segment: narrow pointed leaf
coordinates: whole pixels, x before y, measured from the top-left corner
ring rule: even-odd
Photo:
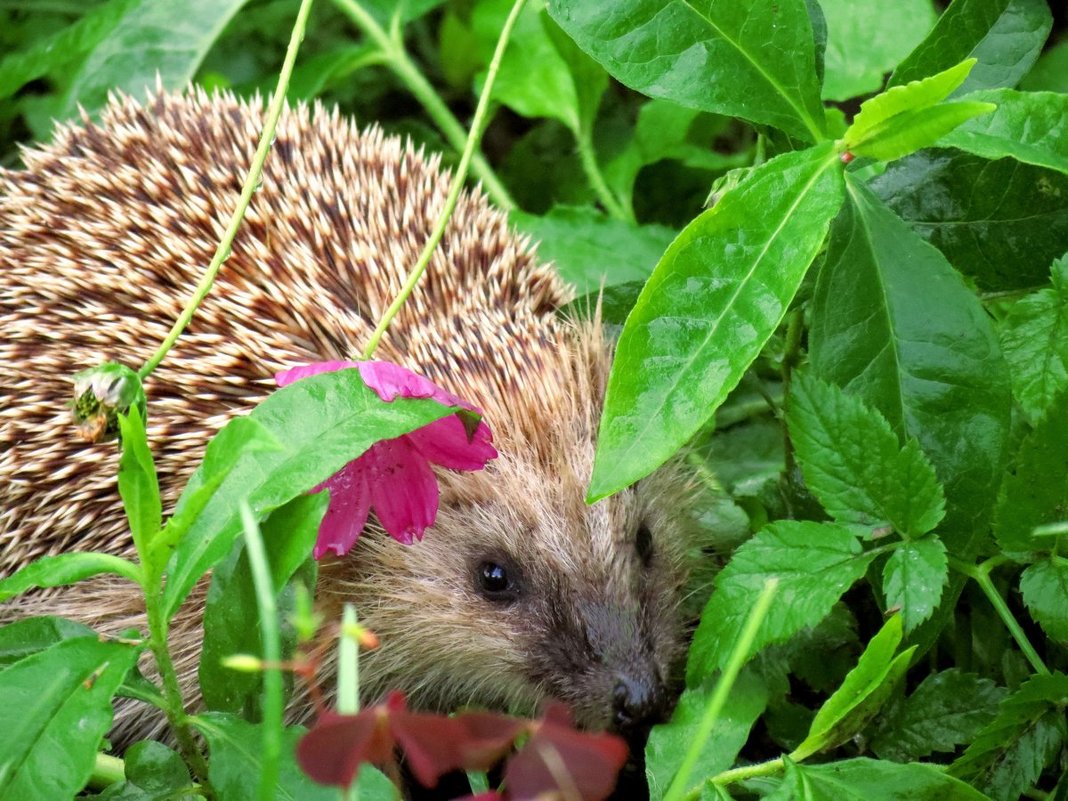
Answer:
[[[118,486],[137,551],[142,558],[147,554],[151,541],[162,525],[162,509],[158,481],[141,413],[135,404],[130,410],[128,415],[118,415],[122,444],[122,454],[119,467]]]
[[[90,577],[103,574],[110,574],[124,577],[138,585],[141,580],[141,572],[137,565],[125,559],[109,554],[94,552],[75,552],[38,559],[0,582],[0,602],[35,588],[45,588],[69,585]]]
[[[789,790],[789,794],[766,796],[771,801],[790,799],[802,799],[806,801],[942,801],[991,801],[985,795],[961,781],[946,775],[942,766],[919,763],[901,764],[862,757],[824,764],[812,765],[789,762],[782,789]]]
[[[841,169],[830,142],[807,150],[783,155],[757,168],[746,180],[688,226],[670,246],[647,283],[621,334],[609,381],[589,495],[591,502],[624,488],[661,465],[701,427],[738,381],[781,321],[808,268],[822,244],[827,225],[841,204]]]
[[[901,113],[872,130],[865,139],[846,146],[854,155],[868,157],[883,161],[896,160],[938,142],[963,123],[976,117],[989,114],[997,108],[993,103],[962,101],[942,103],[931,107]]]

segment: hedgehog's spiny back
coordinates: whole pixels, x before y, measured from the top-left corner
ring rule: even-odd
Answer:
[[[128,541],[115,490],[117,454],[114,444],[86,445],[75,440],[67,406],[73,372],[111,358],[136,367],[156,348],[189,296],[224,230],[255,147],[262,107],[198,92],[178,97],[159,96],[143,108],[128,100],[111,104],[101,126],[61,128],[51,146],[25,152],[26,171],[0,172],[0,376],[0,574],[45,552],[79,549],[117,550],[115,543]],[[361,133],[337,115],[300,107],[284,112],[262,182],[215,287],[176,347],[148,382],[151,438],[161,474],[178,487],[198,460],[208,433],[273,388],[272,372],[293,363],[355,357],[416,259],[447,193],[447,179],[431,160],[373,129]],[[486,408],[499,440],[538,446],[548,424],[575,403],[564,378],[574,374],[573,354],[551,312],[567,295],[550,271],[537,266],[524,241],[510,233],[505,219],[476,194],[463,196],[427,274],[383,341],[379,356],[407,364]]]

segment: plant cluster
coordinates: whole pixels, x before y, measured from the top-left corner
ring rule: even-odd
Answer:
[[[518,228],[532,234],[580,296],[566,314],[597,308],[618,336],[589,491],[591,503],[629,486],[671,459],[684,459],[711,489],[704,522],[723,556],[707,555],[694,590],[696,626],[673,719],[653,730],[643,757],[653,799],[1062,799],[1068,797],[1068,404],[1068,43],[1048,43],[1054,19],[1044,0],[954,0],[938,15],[929,0],[549,1],[336,0],[309,23],[309,58],[294,60],[309,4],[305,1],[280,82],[294,99],[324,97],[458,158],[457,194],[467,167]],[[312,776],[346,784],[361,759],[389,767],[396,742],[428,780],[449,767],[472,769],[472,793],[489,789],[479,772],[527,736],[505,773],[506,798],[547,790],[515,776],[545,741],[563,761],[542,760],[561,797],[601,797],[604,788],[575,783],[586,747],[614,766],[613,745],[572,732],[552,712],[540,725],[463,716],[422,721],[395,702],[355,712],[352,686],[340,688],[344,717],[327,716],[311,734],[282,725],[283,666],[307,662],[314,625],[307,608],[278,625],[314,585],[313,549],[327,505],[326,493],[306,494],[365,453],[463,409],[404,394],[387,404],[351,369],[297,380],[218,433],[170,519],[164,522],[140,398],[125,374],[81,377],[82,426],[95,436],[119,426],[123,452],[119,486],[139,558],[137,563],[102,554],[68,554],[40,561],[0,583],[0,597],[110,572],[143,587],[150,630],[112,641],[60,618],[33,618],[0,629],[0,799],[71,798],[90,781],[99,798],[337,798],[299,772],[295,748]],[[181,11],[163,0],[106,0],[81,10],[3,11],[0,40],[14,50],[0,61],[0,134],[47,136],[47,119],[100,108],[109,89],[199,83],[251,92],[274,84],[280,22],[295,15],[295,2],[192,1]],[[200,675],[208,712],[186,711],[167,646],[168,623],[199,579],[211,570]],[[159,706],[167,715],[181,754],[151,741],[129,748],[121,765],[98,753],[117,694]],[[369,767],[357,780],[362,799],[392,797],[393,787]],[[223,666],[231,654],[255,654],[252,673]],[[141,651],[152,651],[159,681],[137,672]],[[472,89],[482,91],[468,137],[458,116],[471,111]]]

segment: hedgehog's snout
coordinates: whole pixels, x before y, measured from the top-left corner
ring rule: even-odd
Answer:
[[[639,673],[618,672],[613,690],[614,715],[612,721],[612,729],[631,741],[643,742],[652,726],[665,720],[670,707],[670,695],[664,682],[656,670]]]

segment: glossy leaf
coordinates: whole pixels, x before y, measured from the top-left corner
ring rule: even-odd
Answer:
[[[954,0],[940,18],[931,32],[895,70],[888,84],[892,86],[923,78],[970,57],[976,58],[979,62],[957,94],[962,94],[979,89],[1014,86],[1028,71],[1037,58],[1052,26],[1052,18],[1046,0]]]
[[[99,801],[186,801],[195,801],[202,797],[195,789],[188,770],[182,757],[172,749],[156,741],[146,740],[135,743],[123,753],[124,771],[127,780],[109,787],[98,797]]]
[[[990,723],[996,716],[998,703],[1005,697],[1005,691],[988,679],[954,669],[928,675],[896,711],[892,711],[871,742],[872,750],[882,758],[901,762],[919,759],[935,751],[953,751],[956,745],[970,742],[982,727]]]
[[[973,92],[961,101],[993,103],[997,106],[995,111],[968,121],[944,137],[939,144],[954,147],[990,159],[1010,157],[1022,162],[1068,174],[1068,95],[1054,92],[1019,92],[1009,88]]]
[[[815,373],[880,410],[900,438],[915,438],[933,465],[946,493],[947,513],[939,532],[951,553],[970,553],[984,525],[1003,466],[1011,399],[1006,367],[988,317],[978,300],[936,249],[921,241],[866,188],[847,177],[848,199],[832,230],[827,258],[819,276],[813,300],[809,357]]]
[[[948,576],[948,563],[945,546],[934,534],[904,543],[891,554],[883,569],[883,590],[888,609],[899,609],[906,633],[910,633],[920,624],[930,617],[939,604]]]
[[[825,236],[825,227],[841,204],[841,170],[831,142],[808,150],[783,155],[755,169],[749,178],[689,225],[669,247],[646,285],[622,333],[610,375],[589,494],[591,502],[622,489],[660,466],[705,423],[737,382],[779,324]]]
[[[898,438],[884,417],[855,396],[846,395],[842,390],[807,373],[796,375],[792,384],[786,419],[796,454],[808,487],[837,521],[876,527],[888,525],[907,537],[917,537],[933,529],[944,516],[944,497],[932,466],[913,439],[901,448]]]
[[[921,237],[939,249],[953,266],[972,278],[984,289],[995,290],[1029,288],[1046,282],[1050,262],[1063,254],[1068,237],[1068,177],[1006,158],[993,162],[954,150],[931,149],[917,153],[889,165],[884,174],[870,183],[871,189]]]
[[[1020,580],[1020,589],[1024,602],[1031,614],[1051,639],[1064,643],[1068,642],[1068,560],[1063,556],[1054,555],[1031,565],[1024,570]]]
[[[135,564],[127,560],[110,554],[94,552],[76,552],[40,558],[6,578],[0,581],[0,602],[35,588],[45,588],[69,585],[90,577],[103,574],[118,575],[140,585],[141,572]]]
[[[1035,422],[1051,409],[1055,398],[1068,387],[1068,255],[1054,262],[1051,269],[1051,288],[1038,291],[1018,300],[1012,307],[1002,323],[1001,336],[1006,358],[1010,365],[1015,397],[1031,421]]]
[[[920,42],[933,26],[936,18],[931,0],[897,0],[891,3],[880,0],[819,0],[826,17],[828,32],[822,95],[826,99],[839,101],[880,90],[886,74]]]
[[[696,4],[679,0],[623,0],[609,4],[594,0],[549,0],[549,13],[579,45],[622,83],[642,93],[706,111],[740,117],[751,122],[769,124],[810,142],[822,139],[823,111],[819,96],[812,26],[803,0],[762,0],[740,4],[727,0],[702,0]]]
[[[209,48],[245,0],[188,0],[180,4],[164,0],[144,0],[130,8],[80,66],[70,81],[59,116],[63,119],[77,115],[79,106],[93,113],[105,104],[108,92],[119,91],[140,97],[159,83],[166,89],[183,89],[191,80]]]
[[[81,637],[99,638],[97,632],[81,623],[54,616],[24,617],[16,621],[0,626],[0,669],[37,652],[42,651],[63,640]]]
[[[209,709],[232,712],[258,720],[262,678],[260,674],[234,671],[220,664],[224,657],[239,653],[262,656],[258,610],[250,566],[243,547],[236,547],[229,556],[212,571],[212,581],[205,605],[203,649],[199,667],[199,678],[204,700]],[[328,493],[322,492],[315,495],[299,497],[272,513],[263,524],[262,533],[276,594],[288,596],[287,585],[311,554],[328,501]],[[313,578],[308,589],[315,589]],[[288,606],[283,598],[280,607]]]
[[[990,801],[984,795],[966,784],[946,775],[940,766],[915,763],[906,765],[863,758],[856,758],[819,765],[800,765],[792,762],[788,764],[782,788],[772,795],[767,796],[768,801],[786,801],[790,799],[803,799],[807,801],[917,801]]]
[[[851,153],[883,161],[892,161],[934,144],[966,121],[992,112],[996,107],[991,103],[964,101],[940,103],[930,107],[902,112],[871,131],[866,139],[847,146]]]
[[[856,535],[842,527],[805,521],[779,521],[764,528],[739,548],[717,578],[715,590],[704,610],[690,652],[687,667],[687,685],[693,687],[722,665],[739,635],[749,610],[769,577],[778,579],[779,589],[770,614],[758,631],[753,647],[754,653],[770,643],[784,641],[804,628],[818,624],[845,591],[864,574],[873,557],[864,553]]]
[[[147,554],[150,543],[162,525],[162,508],[158,480],[141,413],[136,405],[131,407],[128,415],[118,415],[122,447],[118,478],[118,487],[137,551],[142,558]]]
[[[386,404],[364,384],[357,370],[343,370],[310,377],[276,391],[248,415],[286,446],[283,450],[242,450],[219,487],[177,545],[164,593],[165,612],[169,618],[175,611],[200,577],[229,552],[241,529],[237,503],[245,497],[256,516],[265,515],[322,482],[377,441],[396,437],[455,411],[429,400],[398,399]],[[225,460],[214,442],[222,437],[222,431],[208,446],[204,465],[191,478],[179,500],[176,516],[206,481],[208,466],[214,458]]]
[[[0,672],[0,708],[4,713],[4,737],[0,752],[0,801],[71,798],[83,788],[90,775],[98,748],[112,721],[111,698],[136,660],[140,650],[132,646],[85,636],[61,641],[45,650],[26,657]]]

